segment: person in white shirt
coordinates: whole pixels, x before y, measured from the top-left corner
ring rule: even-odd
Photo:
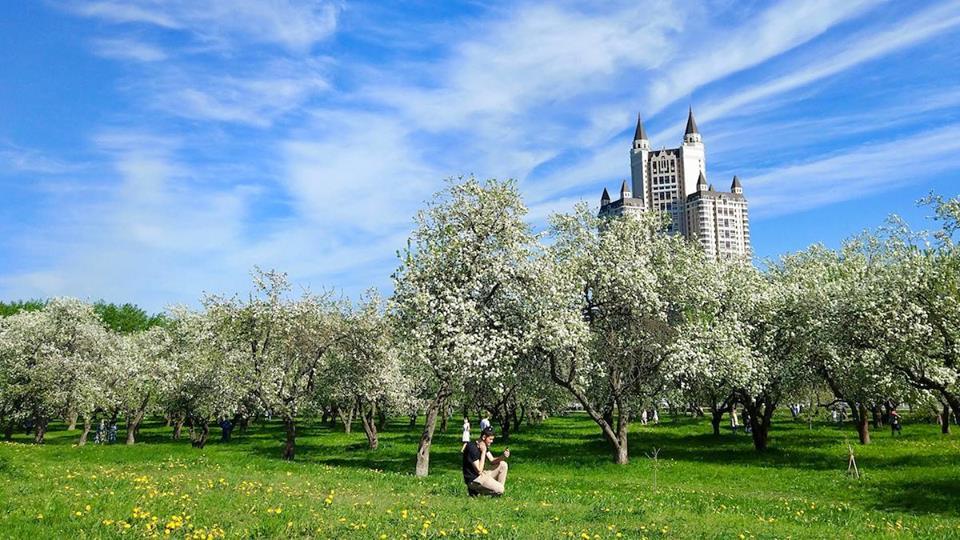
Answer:
[[[461,452],[463,452],[467,444],[471,442],[470,431],[470,424],[469,419],[465,416],[463,421],[462,444]]]

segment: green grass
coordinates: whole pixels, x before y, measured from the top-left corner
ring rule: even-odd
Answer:
[[[772,430],[772,449],[758,456],[745,435],[713,437],[705,420],[666,418],[662,426],[633,426],[630,465],[614,466],[595,426],[582,416],[553,418],[541,426],[522,429],[509,443],[512,455],[506,495],[499,499],[468,499],[461,479],[458,425],[436,438],[430,478],[420,480],[411,475],[418,432],[397,421],[382,434],[380,450],[366,451],[362,431],[349,434],[313,424],[299,430],[297,462],[280,461],[281,428],[277,425],[256,425],[227,445],[215,441],[202,451],[169,439],[169,430],[156,423],[144,429],[142,442],[130,448],[124,445],[74,447],[78,432],[52,431],[45,446],[33,446],[24,436],[0,445],[0,536],[35,539],[164,536],[168,523],[173,538],[198,533],[244,537],[396,538],[487,536],[495,538],[648,538],[861,538],[871,536],[946,538],[960,537],[960,435],[942,437],[934,424],[906,424],[903,436],[892,440],[888,430],[876,432],[871,446],[854,446],[864,477],[860,482],[846,476],[847,442],[856,443],[851,426],[803,425],[779,418]],[[661,449],[656,490],[652,463],[643,454],[655,446]]]

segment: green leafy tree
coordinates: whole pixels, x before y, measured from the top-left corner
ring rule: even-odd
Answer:
[[[94,309],[106,327],[113,331],[126,334],[145,330],[163,324],[165,320],[164,315],[150,315],[144,310],[133,304],[127,303],[120,305],[105,302],[101,300],[93,305]]]

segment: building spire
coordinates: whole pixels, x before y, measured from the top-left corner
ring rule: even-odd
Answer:
[[[604,206],[610,203],[610,196],[606,188],[604,188],[601,198],[601,206]]]
[[[707,182],[704,175],[703,171],[700,171],[700,172],[697,184],[697,189],[698,191],[702,191],[707,189]]]
[[[696,123],[694,117],[692,110],[692,106],[690,106],[688,114],[688,118],[686,126],[685,135],[695,134],[699,134],[698,128]]]
[[[627,181],[623,180],[621,187],[620,194],[621,199],[631,198],[632,194],[630,191],[627,186]]]
[[[642,120],[640,113],[638,113],[637,122],[634,140],[648,140],[647,136]]]
[[[742,194],[742,185],[738,176],[735,175],[732,182],[731,187],[731,192],[738,194]]]

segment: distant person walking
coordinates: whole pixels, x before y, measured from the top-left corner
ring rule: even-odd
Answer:
[[[465,416],[463,420],[462,443],[461,452],[465,452],[464,451],[468,443],[469,444],[471,440],[470,431],[470,423],[468,417]]]
[[[233,428],[233,424],[228,418],[224,417],[219,424],[222,431],[221,438],[221,442],[229,442],[231,439],[231,435]]]
[[[898,434],[902,434],[901,417],[896,409],[892,409],[890,413],[890,417],[891,435],[895,436]]]

